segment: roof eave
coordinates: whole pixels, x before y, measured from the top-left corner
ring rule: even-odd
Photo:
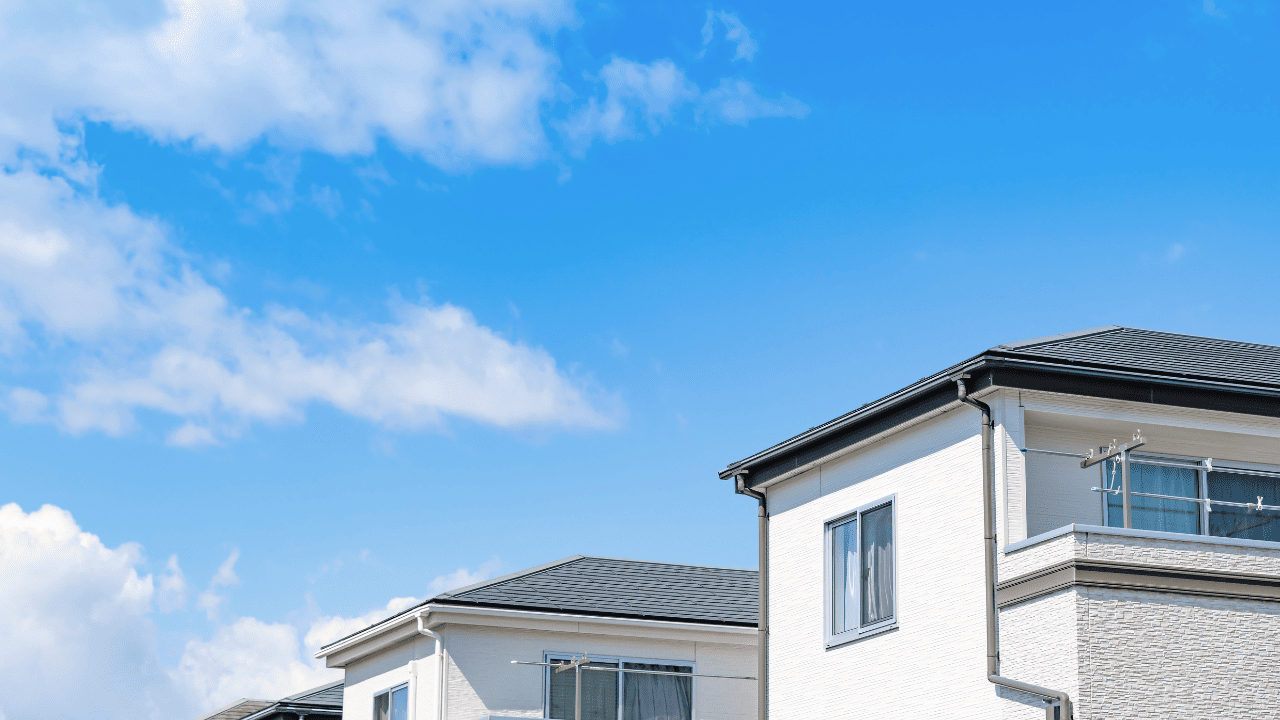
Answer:
[[[742,473],[749,475],[753,468],[798,452],[853,426],[870,422],[931,392],[935,392],[943,384],[952,382],[960,374],[976,375],[990,368],[1015,368],[1044,371],[1075,376],[1146,382],[1164,386],[1229,393],[1243,396],[1264,397],[1280,400],[1280,387],[1274,387],[1142,371],[1126,370],[1121,368],[1032,359],[995,348],[912,384],[901,390],[730,465],[717,474],[723,480]]]

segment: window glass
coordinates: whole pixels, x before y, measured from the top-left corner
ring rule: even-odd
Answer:
[[[374,720],[390,720],[389,711],[389,693],[382,693],[374,697]]]
[[[1131,500],[1133,528],[1147,530],[1195,534],[1200,533],[1200,505],[1192,500],[1185,501],[1133,496]],[[1145,464],[1130,460],[1130,484],[1132,493],[1146,493],[1178,497],[1198,498],[1199,475],[1197,469]],[[1123,496],[1118,494],[1106,494],[1108,526],[1123,527]],[[1116,459],[1104,462],[1104,480],[1111,489],[1122,488],[1120,461]]]
[[[1280,513],[1272,510],[1259,510],[1213,504],[1209,516],[1209,535],[1254,540],[1280,541]],[[1280,478],[1225,472],[1209,472],[1208,477],[1208,495],[1211,500],[1256,504],[1261,496],[1263,505],[1280,505]]]
[[[617,720],[619,694],[617,673],[583,670],[581,674],[582,680],[582,720]],[[547,668],[550,675],[549,717],[558,720],[573,720],[575,715],[575,671],[569,670],[557,673],[554,668]],[[588,666],[617,668],[619,664],[593,661]],[[568,664],[570,660],[552,659],[548,661],[557,664]]]
[[[832,526],[830,534],[832,567],[831,582],[832,634],[838,634],[857,628],[857,572],[858,564],[857,551],[856,518]]]
[[[624,720],[691,720],[692,678],[669,675],[658,675],[643,673],[623,673],[624,693]],[[692,667],[671,665],[636,663],[623,663],[623,669],[638,669],[665,672],[677,672],[692,673]]]
[[[390,711],[390,720],[408,720],[408,687],[404,686],[391,692]]]
[[[891,619],[894,613],[894,603],[893,514],[891,505],[887,505],[862,514],[861,561],[862,594],[861,599],[861,621],[864,626]]]

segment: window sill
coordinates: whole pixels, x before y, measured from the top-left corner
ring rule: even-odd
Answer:
[[[853,643],[899,629],[898,623],[895,621],[887,624],[882,625],[848,636],[843,636],[839,638],[831,638],[827,639],[825,645],[828,650],[848,645]]]

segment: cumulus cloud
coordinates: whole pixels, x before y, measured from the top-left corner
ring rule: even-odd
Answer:
[[[385,606],[354,617],[332,616],[323,616],[313,622],[303,640],[309,654],[313,654],[325,645],[355,633],[422,602],[422,599],[411,597],[392,598]]]
[[[93,429],[120,436],[137,428],[136,410],[150,410],[179,420],[167,441],[180,446],[203,445],[234,437],[251,421],[299,421],[309,403],[323,403],[387,427],[409,429],[439,425],[447,415],[503,427],[543,426],[601,428],[617,422],[620,411],[614,400],[565,375],[546,351],[504,339],[458,306],[392,297],[387,322],[356,325],[277,306],[260,313],[233,304],[171,241],[163,223],[79,192],[68,180],[26,171],[0,175],[0,348],[12,353],[35,348],[62,359],[66,382],[60,389],[10,387],[0,403],[13,419],[28,422],[48,419],[73,434]]]
[[[0,617],[0,711],[10,717],[67,717],[152,718],[194,715],[197,709],[170,680],[158,658],[155,629],[149,618],[156,587],[152,575],[138,572],[143,562],[142,549],[131,542],[109,549],[99,538],[80,529],[69,512],[47,505],[29,514],[13,503],[0,507]]]
[[[74,717],[107,720],[167,720],[198,716],[241,697],[275,699],[340,678],[341,672],[325,668],[310,656],[321,646],[420,602],[417,598],[395,598],[385,606],[354,617],[323,616],[303,627],[244,616],[215,626],[207,638],[188,639],[175,662],[163,661],[158,648],[159,634],[151,618],[158,606],[162,612],[186,586],[176,557],[170,557],[159,577],[145,571],[144,549],[132,542],[109,548],[98,537],[80,528],[68,511],[48,505],[29,513],[13,503],[0,507],[0,639],[0,717],[19,718]],[[234,561],[229,557],[214,576],[219,586],[235,583]],[[471,571],[461,571],[443,577],[474,581],[493,571],[494,563]]]
[[[249,616],[220,627],[209,640],[194,640],[187,642],[177,668],[169,672],[172,682],[186,693],[197,706],[206,709],[216,708],[236,698],[274,699],[341,678],[341,672],[324,668],[303,659],[298,629],[288,623],[267,623]]]
[[[56,158],[66,147],[59,123],[79,115],[141,130],[162,140],[195,141],[198,145],[236,151],[266,134],[278,146],[314,149],[336,155],[367,154],[384,135],[401,147],[443,165],[519,162],[537,157],[546,145],[540,121],[541,106],[554,94],[559,62],[550,39],[575,17],[569,0],[376,0],[356,4],[339,0],[167,0],[163,3],[101,3],[84,0],[53,0],[39,4],[0,2],[0,124],[0,148],[6,156],[19,144]]]

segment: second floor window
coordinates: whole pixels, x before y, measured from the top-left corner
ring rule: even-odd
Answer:
[[[1133,527],[1137,529],[1280,542],[1280,484],[1280,472],[1242,467],[1231,467],[1226,462],[1168,456],[1135,454],[1130,458],[1130,483]],[[1106,525],[1123,528],[1123,516],[1119,459],[1102,462],[1106,520]]]
[[[374,696],[374,720],[408,720],[408,685],[402,685],[378,694]]]
[[[894,499],[887,498],[858,509],[850,514],[828,522],[826,526],[827,562],[826,637],[829,645],[838,644],[876,630],[892,626],[896,619],[896,573]]]
[[[592,655],[589,665],[608,670],[582,670],[582,720],[692,720],[692,678],[687,676],[656,674],[652,673],[693,673],[693,666],[672,661],[599,657]],[[547,698],[546,717],[556,720],[573,720],[575,709],[575,673],[571,670],[557,673],[554,668],[547,668]],[[568,664],[575,656],[548,653],[548,663]]]

